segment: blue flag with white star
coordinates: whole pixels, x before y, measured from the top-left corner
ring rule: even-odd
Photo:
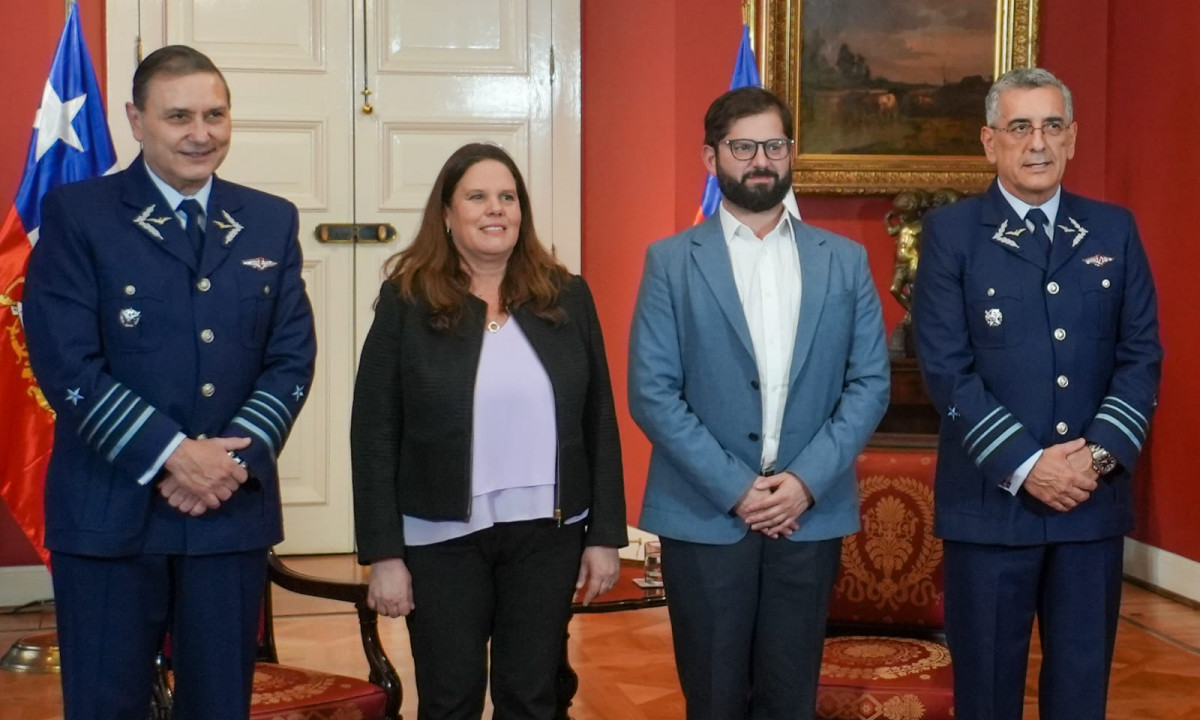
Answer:
[[[48,564],[50,556],[44,547],[44,480],[52,448],[55,416],[30,368],[20,316],[27,261],[38,236],[42,197],[58,185],[99,176],[115,169],[116,156],[107,125],[101,93],[81,29],[78,5],[72,2],[33,123],[33,132],[19,190],[0,227],[0,334],[5,338],[0,344],[0,495],[41,559]]]
[[[116,163],[116,155],[109,132],[101,93],[80,24],[78,4],[72,2],[36,116],[22,181],[15,199],[16,209],[26,230],[35,243],[40,221],[40,203],[45,193],[57,185],[95,177],[113,169]]]

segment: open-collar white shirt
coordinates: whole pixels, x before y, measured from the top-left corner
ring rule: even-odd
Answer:
[[[799,257],[790,214],[785,210],[778,224],[761,239],[730,213],[722,202],[719,208],[720,222],[729,253],[736,287],[748,326],[757,367],[763,410],[761,471],[774,470],[788,391],[791,365],[800,310],[802,282]]]

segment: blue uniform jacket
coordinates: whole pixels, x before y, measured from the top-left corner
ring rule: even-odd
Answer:
[[[763,409],[756,359],[719,216],[649,246],[631,330],[628,389],[630,412],[653,445],[639,527],[656,534],[696,543],[729,544],[739,541],[749,529],[732,510],[761,471]],[[792,541],[817,541],[847,535],[859,530],[858,491],[853,464],[886,410],[891,380],[880,303],[863,247],[841,237],[791,219],[800,260],[802,297],[775,470],[790,471],[805,481],[816,503],[802,515]]]
[[[22,312],[32,367],[46,397],[57,413],[54,448],[46,481],[46,545],[53,551],[115,557],[146,552],[201,554],[264,548],[283,539],[276,459],[310,388],[316,351],[313,318],[303,281],[296,208],[285,200],[214,178],[208,205],[205,243],[200,263],[173,211],[150,180],[140,156],[128,169],[114,175],[63,186],[45,195],[39,239],[31,255]],[[218,509],[192,519],[166,505],[153,481],[141,486],[136,481],[161,460],[168,443],[178,432],[191,436],[249,436],[253,444],[240,452],[253,478]]]
[[[1063,192],[1055,224],[1053,248],[1049,260],[994,183],[986,193],[931,212],[925,219],[913,311],[918,359],[931,399],[942,415],[936,481],[936,532],[945,539],[1003,545],[1094,540],[1126,533],[1133,528],[1131,471],[1146,440],[1159,386],[1162,357],[1153,280],[1132,214],[1123,208]],[[1001,485],[1036,450],[1081,437],[1104,446],[1120,461],[1119,470],[1103,478],[1091,498],[1067,513],[1058,513],[1021,490],[1014,497]]]

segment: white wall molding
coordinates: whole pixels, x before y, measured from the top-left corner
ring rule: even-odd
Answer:
[[[0,607],[13,607],[40,600],[51,599],[53,595],[50,573],[44,565],[33,565],[31,566],[18,566],[0,567]]]
[[[1200,602],[1200,562],[1195,561],[1159,548],[1129,538],[1125,538],[1123,565],[1126,574],[1141,581],[1196,602]]]

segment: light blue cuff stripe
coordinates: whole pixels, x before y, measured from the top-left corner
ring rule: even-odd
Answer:
[[[129,390],[122,388],[123,391],[120,397],[116,398],[110,403],[108,408],[100,418],[96,422],[92,428],[84,438],[86,443],[91,444],[94,436],[106,423],[111,414],[117,410],[128,396],[131,394]],[[81,432],[85,429],[85,425],[81,425]]]
[[[1004,413],[1006,414],[985,430],[967,449],[968,454],[972,454],[977,446],[987,438],[991,433],[1008,420],[1012,418],[1011,413]],[[1019,425],[1014,419],[1013,425]]]
[[[102,437],[97,440],[94,444],[95,448],[100,451],[114,431],[118,428],[128,415],[135,410],[139,403],[139,399],[134,397],[127,407],[121,412],[120,416],[107,424],[108,428]]]
[[[1129,412],[1134,414],[1140,419],[1144,429],[1148,429],[1148,419],[1134,407],[1120,398],[1115,396],[1106,396],[1105,401],[1112,401],[1124,407]]]
[[[81,428],[85,427],[97,411],[102,407],[112,394],[122,387],[119,383],[114,383],[104,395],[93,407],[84,418],[81,424]]]
[[[273,438],[272,444],[277,450],[282,444],[282,439],[279,433],[270,420],[252,409],[244,407],[237,417],[248,423],[250,423],[270,433]],[[262,424],[255,422],[249,417],[251,415],[260,418],[263,422]]]
[[[247,422],[239,416],[234,418],[231,424],[239,425],[261,440],[267,447],[274,461],[276,453],[269,438],[257,427]]]
[[[1131,416],[1121,407],[1112,403],[1106,403],[1101,405],[1098,416],[1106,410],[1110,411],[1125,418],[1128,422],[1122,422],[1122,425],[1131,430],[1135,430],[1139,436],[1144,439],[1146,432],[1137,419]]]
[[[981,420],[969,431],[964,435],[964,445],[970,440],[971,436],[993,417],[998,413],[1004,411],[1004,407],[997,407]]]
[[[977,466],[982,466],[987,457],[995,451],[1006,440],[1018,431],[1022,427],[1019,423],[1012,426],[985,449],[979,456],[976,461]]]
[[[259,395],[275,404],[282,413],[286,416],[286,420],[289,425],[294,422],[294,418],[285,403],[271,394],[261,390],[257,390],[253,395]]]
[[[129,441],[153,414],[155,410],[151,407],[147,407],[135,421],[124,435],[120,439],[116,445],[107,456],[109,461],[113,462],[122,449],[127,445]]]
[[[1126,427],[1125,425],[1116,418],[1105,413],[1100,413],[1096,415],[1096,420],[1103,420],[1108,422],[1122,432],[1134,445],[1140,452],[1142,444]]]
[[[285,420],[268,404],[252,397],[246,404],[243,409],[250,410],[253,408],[261,410],[260,416],[267,420],[278,430],[277,434],[281,436],[287,434],[288,426]]]

